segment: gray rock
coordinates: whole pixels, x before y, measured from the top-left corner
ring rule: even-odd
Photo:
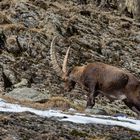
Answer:
[[[75,113],[77,111],[75,109],[71,108],[67,111],[70,113]]]
[[[22,78],[20,82],[16,84],[13,85],[14,88],[18,88],[21,87],[29,85],[28,84],[28,83],[27,79]]]
[[[16,82],[16,78],[15,73],[11,70],[7,68],[3,68],[3,73],[8,80],[13,84],[17,83]]]
[[[24,87],[22,88],[17,88],[12,91],[5,94],[5,95],[13,98],[18,100],[22,100],[23,102],[23,100],[37,102],[41,102],[42,103],[47,101],[49,97],[49,95],[48,94],[44,94],[40,92],[35,90],[36,89]]]
[[[87,113],[101,115],[107,115],[107,112],[105,110],[101,109],[94,108],[92,109],[87,108],[85,111]]]

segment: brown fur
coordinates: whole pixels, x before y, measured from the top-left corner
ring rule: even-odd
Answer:
[[[119,100],[123,100],[126,105],[140,116],[140,81],[134,76],[128,72],[122,70],[116,67],[102,63],[98,62],[93,63],[82,66],[77,66],[70,70],[67,70],[67,61],[68,59],[69,47],[64,58],[62,70],[61,70],[60,66],[59,66],[55,56],[55,49],[53,44],[56,37],[54,37],[51,43],[50,50],[51,61],[54,69],[58,75],[59,76],[65,81],[65,89],[66,91],[70,91],[74,88],[76,83],[77,83],[84,89],[88,92],[87,108],[88,107],[93,107],[95,103],[95,97],[100,93],[107,97],[110,101]]]
[[[80,67],[75,67],[68,73],[68,77],[66,81],[65,82],[65,88],[67,91],[71,91],[74,87],[76,83],[77,83],[82,86],[82,88],[86,89],[88,92],[89,93],[87,103],[87,107],[93,107],[95,103],[95,97],[100,93],[102,94],[112,101],[117,100],[122,100],[128,107],[134,111],[139,115],[140,115],[140,81],[134,76],[128,72],[122,70],[116,67],[112,66],[103,63],[95,62],[97,63],[93,63]]]

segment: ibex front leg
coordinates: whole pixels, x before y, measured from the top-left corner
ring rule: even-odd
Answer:
[[[95,104],[95,97],[97,96],[97,92],[95,91],[96,83],[92,81],[93,82],[89,81],[91,82],[88,84],[89,93],[88,91],[87,104],[86,108],[87,107],[88,108],[92,108]]]

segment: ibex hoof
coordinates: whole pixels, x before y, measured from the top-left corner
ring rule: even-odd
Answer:
[[[87,105],[86,108],[88,109],[92,109],[93,107],[93,105]]]

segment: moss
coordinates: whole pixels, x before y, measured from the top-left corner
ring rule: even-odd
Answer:
[[[87,133],[78,131],[74,129],[75,130],[73,130],[69,133],[74,136],[76,136],[85,137],[89,135]]]
[[[134,137],[132,138],[130,139],[132,140],[140,140],[140,136],[139,138]]]

